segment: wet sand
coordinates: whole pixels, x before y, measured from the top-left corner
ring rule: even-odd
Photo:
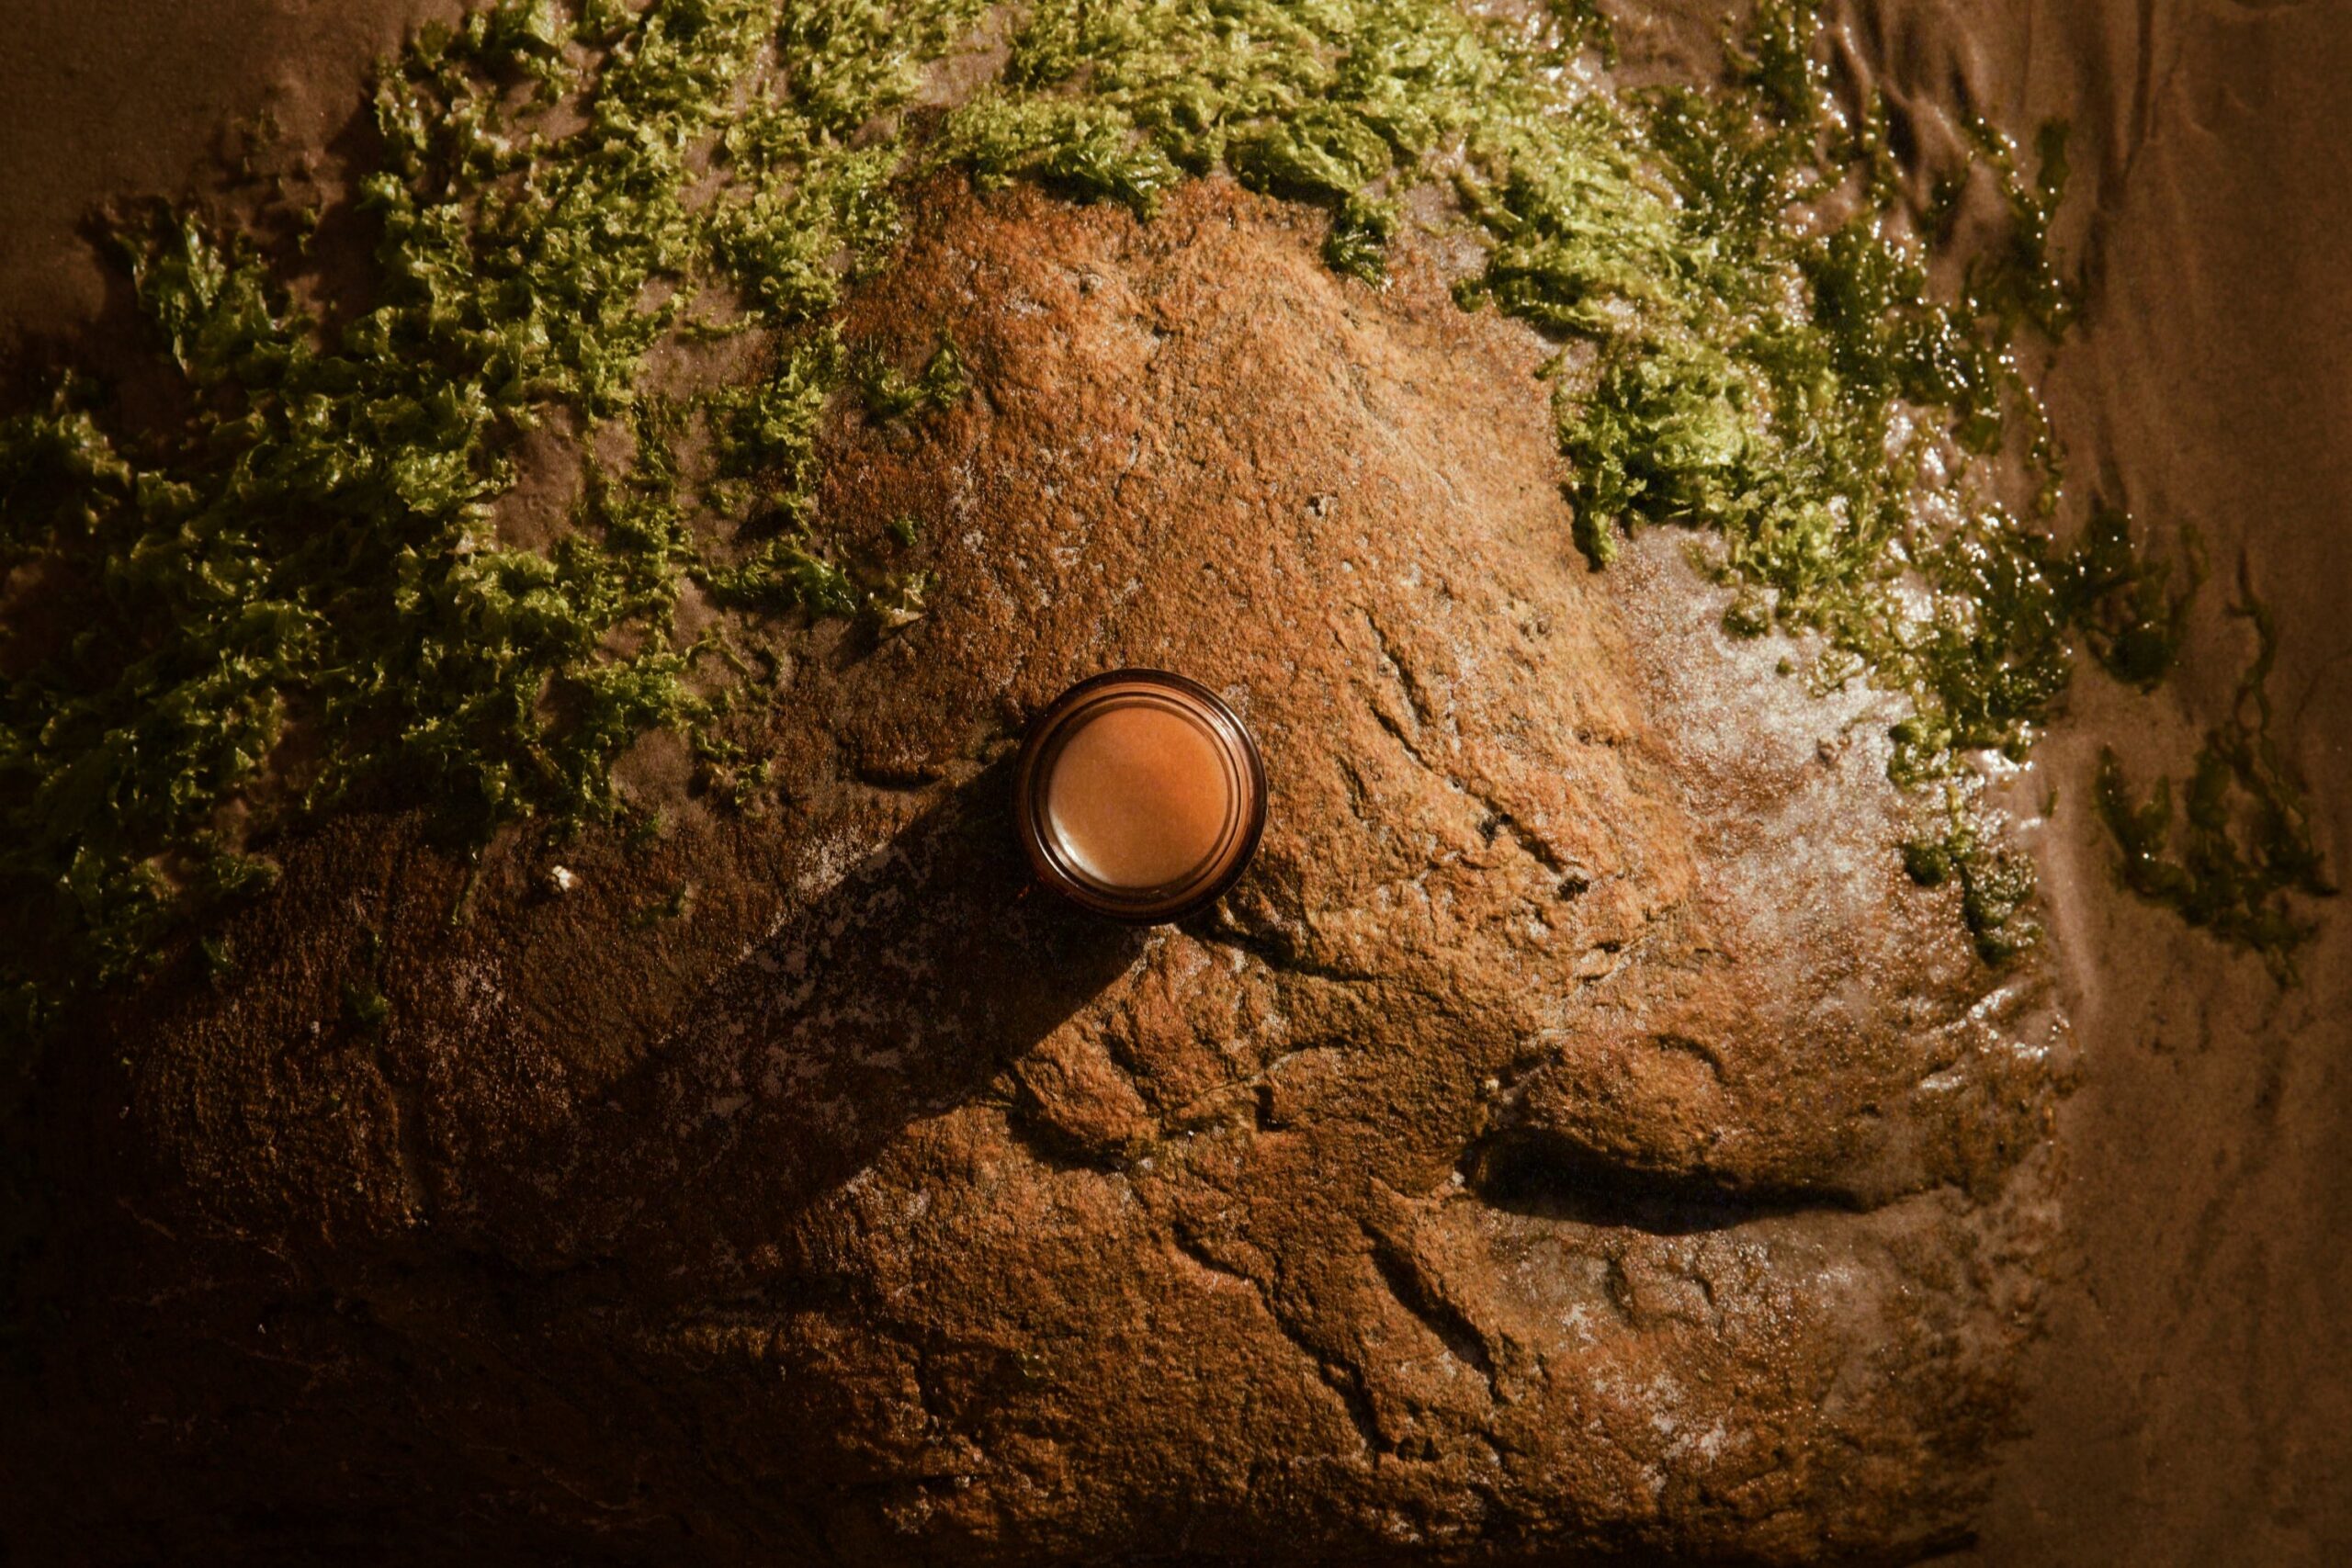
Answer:
[[[371,62],[395,49],[413,25],[462,14],[460,0],[32,0],[10,6],[0,48],[0,192],[5,192],[6,226],[0,232],[0,357],[29,338],[67,338],[104,309],[107,284],[83,230],[95,204],[166,195],[212,181],[211,163],[225,151],[233,156],[251,129],[271,123],[290,147],[322,147],[342,133],[364,107],[364,83]]]
[[[2352,1554],[2351,1271],[2341,1245],[2351,1227],[2352,908],[2328,904],[2299,990],[2281,995],[2252,963],[2111,892],[2106,845],[2088,812],[2063,810],[2043,860],[2063,950],[2075,976],[2087,1081],[2061,1114],[2074,1260],[2029,1384],[2038,1391],[1983,1528],[1980,1563],[2335,1562]],[[2079,182],[2064,240],[2086,264],[2086,327],[2062,352],[2048,389],[2079,484],[2097,484],[2158,528],[2196,525],[2216,569],[2202,600],[2201,646],[2251,649],[2250,636],[2215,626],[2240,551],[2282,629],[2273,685],[2283,739],[2313,787],[2322,841],[2339,879],[2352,847],[2352,632],[2341,609],[2352,575],[2352,306],[2342,259],[2352,238],[2352,140],[2342,117],[2352,68],[2352,6],[2047,6],[1982,36],[2009,40],[2018,85],[1990,107],[2075,119]],[[2136,761],[2182,757],[2228,700],[2237,666],[2208,652],[2151,705],[2092,681],[2041,761],[2079,800],[2101,740]]]
[[[2322,845],[2340,875],[2352,839],[2352,624],[2339,610],[2352,569],[2352,304],[2343,258],[2352,240],[2352,139],[2341,114],[2352,73],[2352,4],[2021,4],[1965,7],[1926,0],[1855,0],[1846,18],[1856,58],[1932,130],[1966,104],[2015,129],[2055,114],[2074,121],[2075,180],[2058,235],[2088,288],[2084,323],[2058,357],[2047,390],[2077,489],[2105,491],[2162,536],[2193,524],[2215,565],[2188,670],[2150,702],[2086,678],[2038,761],[2063,804],[2039,848],[2083,1047],[2084,1083],[2059,1115],[2069,1252],[2029,1379],[2034,1393],[1966,1562],[1979,1564],[2330,1562],[2352,1558],[2352,1269],[2338,1244],[2352,1230],[2351,908],[2328,906],[2300,989],[2280,993],[2258,965],[2114,891],[2109,847],[2088,806],[2090,763],[2102,741],[2120,745],[2142,776],[2181,771],[2203,728],[2223,713],[2250,641],[2221,612],[2241,551],[2284,634],[2273,691],[2282,739],[2314,787]],[[107,287],[78,225],[94,202],[205,184],[225,125],[268,112],[296,148],[327,142],[349,125],[367,62],[448,0],[184,0],[173,5],[34,0],[16,8],[0,56],[0,356],[40,340],[69,340],[105,308]]]

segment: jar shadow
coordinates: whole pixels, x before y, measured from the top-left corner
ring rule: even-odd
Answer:
[[[551,1179],[577,1218],[565,1252],[635,1263],[695,1294],[709,1290],[713,1270],[773,1273],[775,1244],[812,1200],[854,1177],[910,1124],[969,1102],[1000,1073],[1120,978],[1144,953],[1148,933],[1079,909],[1035,884],[1012,831],[1012,760],[1005,758],[954,787],[832,885],[809,897],[706,990],[630,1077],[524,1162],[541,1194]],[[550,1207],[543,1198],[517,1208],[543,1218]]]

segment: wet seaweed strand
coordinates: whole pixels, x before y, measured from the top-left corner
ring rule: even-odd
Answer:
[[[1709,87],[1617,96],[1591,67],[1610,51],[1605,19],[1584,0],[1556,6],[1549,26],[1505,28],[1438,0],[1040,0],[1006,17],[977,0],[509,1],[419,38],[381,73],[373,102],[382,148],[357,197],[380,227],[371,310],[331,333],[302,315],[280,262],[254,237],[164,213],[125,231],[123,260],[190,412],[167,427],[132,427],[102,388],[76,378],[0,429],[0,565],[10,600],[50,608],[0,649],[0,880],[23,916],[0,980],[24,1031],[78,987],[140,970],[192,914],[269,884],[268,836],[302,817],[364,799],[433,800],[461,832],[612,815],[611,763],[649,728],[685,731],[717,794],[753,804],[764,776],[728,713],[754,670],[718,632],[688,641],[673,617],[689,580],[746,624],[837,615],[899,623],[922,614],[920,519],[854,550],[817,513],[818,433],[832,409],[917,421],[955,401],[967,377],[952,342],[903,367],[834,332],[842,291],[890,262],[908,180],[946,167],[1152,211],[1172,184],[1215,172],[1327,211],[1329,265],[1375,285],[1412,188],[1438,186],[1486,252],[1460,302],[1524,319],[1560,343],[1552,394],[1578,543],[1598,568],[1640,526],[1686,528],[1733,597],[1728,626],[1813,635],[1815,685],[1866,679],[1905,698],[1891,768],[1940,826],[1905,851],[1919,881],[1961,880],[1978,947],[1996,960],[2030,939],[2030,871],[1979,810],[1978,755],[2023,756],[2066,683],[2078,638],[2126,679],[2153,682],[2175,656],[2181,604],[2108,513],[2073,547],[2052,538],[2060,475],[2012,344],[2063,327],[2072,303],[2047,248],[2064,176],[2063,137],[2045,135],[2033,165],[1987,126],[1975,177],[1995,180],[2012,214],[2010,243],[1975,260],[1957,298],[1939,298],[1887,174],[1883,116],[1838,114],[1808,5],[1764,0],[1730,47],[1726,79]],[[501,542],[493,509],[516,482],[513,446],[535,428],[575,442],[588,476],[572,527],[541,548]],[[745,383],[659,397],[642,385],[659,344],[755,333],[767,367]],[[922,105],[927,72],[995,40],[1004,62],[952,112]],[[1984,499],[2003,455],[2040,476],[2030,516]],[[2208,920],[2257,946],[2293,933]]]
[[[2141,897],[2176,910],[2187,922],[2260,954],[2283,984],[2296,979],[2296,954],[2316,928],[2292,897],[2326,897],[2337,891],[2315,846],[2307,801],[2295,773],[2271,732],[2272,706],[2267,685],[2276,659],[2278,628],[2253,590],[2250,570],[2242,560],[2233,615],[2245,619],[2255,636],[2256,652],[2238,685],[2230,715],[2207,731],[2179,794],[2182,807],[2177,822],[2173,782],[2159,777],[2143,797],[2133,786],[2116,750],[2103,749],[2096,777],[2095,802],[2120,851],[2124,884]]]

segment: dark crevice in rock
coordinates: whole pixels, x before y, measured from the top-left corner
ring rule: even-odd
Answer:
[[[1376,1270],[1392,1295],[1441,1341],[1456,1359],[1474,1369],[1487,1383],[1490,1398],[1502,1404],[1494,1359],[1480,1331],[1459,1308],[1447,1301],[1405,1247],[1379,1235],[1367,1233],[1372,1243],[1372,1258]]]
[[[1498,834],[1508,834],[1512,843],[1546,869],[1563,877],[1559,895],[1565,899],[1575,897],[1589,888],[1589,877],[1564,859],[1555,849],[1528,829],[1489,792],[1431,761],[1394,713],[1375,704],[1371,710],[1375,720],[1418,766],[1476,802],[1483,813],[1478,830],[1490,844]],[[1376,622],[1367,614],[1363,616],[1378,643],[1385,665],[1391,667],[1419,728],[1432,728],[1426,697],[1408,665],[1398,658]]]
[[[1384,664],[1393,674],[1419,728],[1427,728],[1432,726],[1431,705],[1409,662],[1400,656],[1388,636],[1369,611],[1363,611],[1363,617],[1372,632]],[[1396,733],[1392,720],[1383,715],[1383,722]],[[1407,749],[1414,750],[1408,740]]]
[[[1636,1309],[1634,1286],[1622,1258],[1612,1257],[1608,1261],[1602,1283],[1604,1297],[1620,1323],[1629,1328],[1638,1325],[1639,1318]]]
[[[1725,1070],[1721,1052],[1714,1046],[1691,1035],[1673,1032],[1662,1032],[1651,1036],[1651,1043],[1657,1049],[1686,1055],[1697,1061],[1706,1067],[1714,1082],[1719,1085],[1725,1083]]]
[[[1116,1153],[1085,1143],[1057,1128],[1029,1107],[1017,1103],[999,1108],[1009,1138],[1042,1168],[1059,1173],[1115,1174],[1125,1163]]]
[[[1254,957],[1279,973],[1340,985],[1390,984],[1392,978],[1371,971],[1352,969],[1315,959],[1299,951],[1294,943],[1275,935],[1246,931],[1233,925],[1221,925],[1192,933],[1204,942],[1236,948]]]
[[[1416,765],[1452,783],[1451,778],[1429,761],[1420,752],[1416,742],[1408,736],[1396,716],[1382,708],[1374,707],[1372,711],[1380,727],[1394,739]]]
[[[1476,790],[1468,790],[1487,814],[1480,825],[1481,833],[1490,843],[1498,832],[1506,833],[1520,849],[1548,870],[1563,876],[1559,895],[1565,899],[1578,896],[1589,886],[1589,879],[1576,873],[1557,852],[1490,797]]]
[[[1526,854],[1562,878],[1558,895],[1565,900],[1579,896],[1589,887],[1589,876],[1579,867],[1571,864],[1551,845],[1531,830],[1487,791],[1432,763],[1394,715],[1377,705],[1372,710],[1377,722],[1417,764],[1477,802],[1484,814],[1478,829],[1488,843],[1503,832]],[[1411,666],[1397,652],[1376,620],[1367,612],[1363,616],[1374,636],[1385,664],[1393,673],[1419,729],[1433,728],[1430,701]]]
[[[1270,1321],[1312,1366],[1319,1381],[1336,1395],[1369,1455],[1391,1451],[1391,1445],[1384,1438],[1360,1370],[1351,1365],[1335,1364],[1304,1337],[1274,1305],[1264,1284],[1250,1274],[1227,1265],[1180,1227],[1170,1231],[1170,1240],[1182,1256],[1207,1272],[1239,1281],[1250,1286]]]
[[[918,792],[937,784],[942,776],[942,770],[931,761],[879,761],[856,762],[851,769],[852,776],[859,783],[873,788],[894,793]]]
[[[1372,793],[1361,768],[1351,759],[1343,755],[1332,759],[1341,778],[1347,802],[1351,815],[1361,826],[1376,829],[1380,826],[1379,819],[1371,809]]]
[[[393,1146],[407,1210],[418,1220],[428,1219],[434,1208],[423,1095],[417,1086],[395,1079],[379,1047],[375,1053],[374,1063],[384,1088],[390,1111]]]
[[[1321,1041],[1285,1050],[1244,1077],[1223,1082],[1165,1111],[1160,1121],[1166,1129],[1180,1130],[1210,1124],[1218,1107],[1240,1104],[1250,1108],[1250,1122],[1258,1133],[1298,1131],[1307,1123],[1293,1111],[1282,1108],[1273,1077],[1287,1065],[1302,1057],[1317,1054],[1343,1054],[1347,1046],[1340,1041]]]
[[[1508,1128],[1482,1139],[1466,1152],[1460,1168],[1466,1187],[1480,1201],[1511,1213],[1603,1228],[1629,1229],[1655,1235],[1680,1235],[1732,1229],[1757,1221],[1809,1213],[1860,1213],[1871,1206],[1837,1190],[1741,1183],[1720,1173],[1645,1170],[1613,1162],[1565,1134],[1548,1128]]]

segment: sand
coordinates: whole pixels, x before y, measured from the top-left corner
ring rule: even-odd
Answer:
[[[2087,808],[2089,762],[2102,741],[2177,773],[2236,678],[2218,591],[2207,592],[2199,659],[2152,705],[2086,681],[2039,762],[2067,801],[2038,847],[2081,1043],[2085,1080],[2058,1116],[2068,1255],[2031,1367],[2026,1421],[1962,1561],[1978,1564],[2328,1562],[2352,1556],[2352,1268],[2338,1243],[2352,1229],[2351,908],[2331,907],[2296,990],[2113,889],[2108,844]],[[1854,55],[1931,130],[1965,103],[2012,127],[2059,114],[2075,122],[2076,183],[2058,235],[2088,287],[2084,323],[2055,361],[2047,389],[2076,484],[2100,488],[2161,530],[2194,524],[2224,580],[2242,551],[2284,632],[2277,677],[2282,737],[2317,790],[2322,843],[2339,871],[2352,849],[2352,628],[2336,605],[2352,581],[2352,300],[2342,259],[2352,238],[2352,141],[2341,116],[2352,66],[2352,5],[2286,3],[1955,5],[1858,0],[1846,21]],[[268,113],[292,147],[326,145],[347,130],[367,62],[445,0],[28,1],[11,8],[0,69],[0,355],[38,356],[45,341],[70,342],[107,307],[109,288],[79,226],[95,202],[209,185],[223,126]]]

